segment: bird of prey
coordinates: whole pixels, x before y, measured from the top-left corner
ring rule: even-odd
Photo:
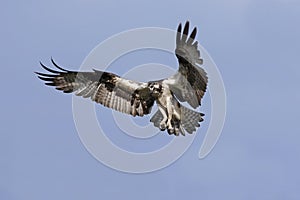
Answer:
[[[168,134],[180,135],[184,135],[187,131],[190,135],[201,125],[199,124],[203,119],[204,114],[185,107],[179,102],[186,102],[194,109],[201,105],[201,100],[206,91],[208,79],[205,70],[199,66],[203,64],[198,47],[198,43],[195,39],[197,31],[195,26],[189,36],[189,21],[187,21],[182,29],[181,22],[178,26],[176,37],[176,45],[175,54],[178,60],[179,65],[178,70],[175,74],[168,78],[160,80],[145,82],[139,82],[125,79],[113,73],[96,70],[86,72],[66,70],[57,65],[51,58],[52,63],[58,70],[53,70],[40,63],[42,67],[50,73],[45,73],[35,72],[41,80],[45,81],[45,85],[54,86],[57,90],[61,90],[65,93],[75,93],[75,95],[90,99],[107,107],[128,114],[141,117],[150,113],[155,102],[159,108],[151,118],[150,121],[162,131],[167,130]]]

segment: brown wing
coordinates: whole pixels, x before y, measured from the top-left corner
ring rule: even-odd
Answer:
[[[61,71],[57,71],[49,68],[41,63],[41,66],[52,74],[48,74],[37,72],[36,73],[40,79],[46,82],[45,85],[54,86],[57,90],[61,90],[65,93],[70,93],[74,92],[76,96],[81,96],[85,98],[90,98],[92,100],[105,106],[127,114],[142,116],[150,113],[155,100],[152,96],[147,83],[142,83],[124,79],[112,73],[95,70],[91,72],[79,72],[66,70],[60,67],[51,59],[54,66]]]
[[[186,101],[194,108],[198,107],[201,103],[201,100],[206,90],[208,80],[206,72],[198,65],[203,65],[203,61],[200,56],[200,52],[198,49],[198,43],[195,39],[197,31],[196,26],[193,30],[189,37],[189,22],[187,21],[184,27],[184,29],[182,32],[182,26],[180,23],[177,30],[176,41],[176,48],[175,53],[179,63],[179,68],[178,73],[173,76],[169,78],[169,83],[171,89],[174,93],[177,98],[181,101]]]

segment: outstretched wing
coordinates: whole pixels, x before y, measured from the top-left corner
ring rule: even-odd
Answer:
[[[65,93],[70,93],[74,92],[77,96],[81,96],[85,98],[90,98],[92,100],[105,106],[127,114],[142,116],[150,113],[155,100],[152,95],[147,83],[142,83],[124,79],[112,73],[105,72],[94,70],[91,72],[79,72],[66,70],[60,67],[51,59],[54,66],[61,71],[57,71],[49,68],[41,63],[41,66],[51,74],[48,74],[37,72],[36,73],[40,79],[46,82],[45,85],[54,86],[57,90],[61,90]]]
[[[178,99],[183,102],[187,101],[194,109],[200,105],[201,105],[201,100],[206,90],[208,80],[206,72],[199,65],[203,65],[203,61],[200,56],[200,52],[198,49],[198,43],[195,39],[197,31],[196,26],[193,30],[189,37],[189,23],[187,20],[182,33],[182,26],[180,23],[177,30],[176,41],[176,48],[175,53],[179,63],[179,68],[177,73],[173,76],[166,80],[170,87],[170,88]]]

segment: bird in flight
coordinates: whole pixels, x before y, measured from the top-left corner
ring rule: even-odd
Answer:
[[[198,46],[198,41],[195,40],[197,29],[195,26],[189,36],[189,21],[187,21],[182,29],[181,22],[178,26],[176,37],[176,45],[175,54],[178,60],[179,65],[178,70],[175,74],[168,78],[160,80],[145,82],[139,82],[125,79],[113,73],[103,71],[95,70],[87,72],[75,71],[70,71],[58,66],[51,57],[52,65],[58,69],[54,70],[40,63],[42,67],[50,73],[35,72],[41,80],[45,81],[45,85],[52,86],[66,93],[75,93],[75,95],[84,97],[120,112],[141,117],[150,113],[155,101],[159,110],[151,117],[150,121],[162,131],[167,130],[168,134],[181,135],[185,135],[186,132],[192,134],[203,120],[204,114],[193,110],[201,105],[201,100],[206,91],[208,79],[205,70],[200,67],[203,63]],[[187,102],[193,109],[184,106],[179,102]]]

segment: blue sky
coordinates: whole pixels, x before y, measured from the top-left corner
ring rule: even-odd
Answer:
[[[299,85],[300,71],[299,66],[300,36],[300,2],[295,0],[275,0],[183,1],[103,1],[90,0],[60,1],[6,1],[1,3],[0,13],[1,29],[0,45],[1,71],[1,97],[0,172],[0,199],[97,199],[101,198],[148,199],[161,198],[184,199],[300,199],[299,189],[300,179],[298,171],[300,167],[299,154],[300,150],[299,105],[300,100]],[[101,164],[90,155],[80,141],[73,121],[71,96],[61,94],[53,89],[47,88],[36,78],[33,72],[40,70],[39,61],[47,63],[52,55],[61,64],[71,69],[78,69],[83,60],[96,45],[112,35],[128,29],[147,26],[154,26],[175,29],[178,23],[188,19],[200,29],[197,38],[210,54],[219,68],[225,84],[227,95],[227,116],[223,132],[218,143],[209,156],[202,160],[197,158],[199,146],[204,138],[200,131],[191,147],[180,159],[170,166],[160,171],[139,175],[128,174],[115,171]],[[130,59],[124,59],[124,65],[129,65]],[[97,106],[98,112],[103,111],[103,106]],[[170,60],[168,64],[176,64],[176,60]],[[114,67],[115,72],[125,72]]]

